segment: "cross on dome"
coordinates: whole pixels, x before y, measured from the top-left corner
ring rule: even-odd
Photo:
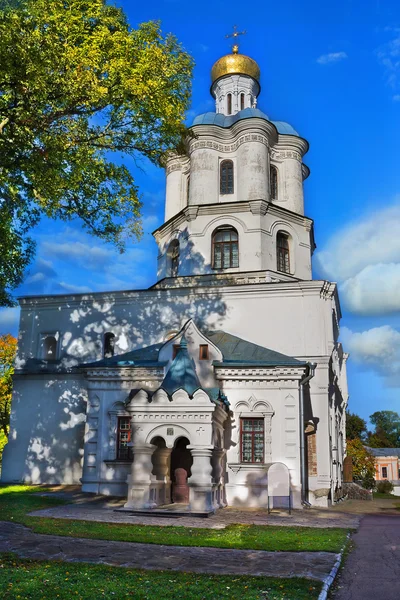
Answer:
[[[237,54],[239,50],[239,45],[236,41],[236,38],[241,35],[245,35],[247,32],[246,30],[242,31],[241,32],[237,31],[237,25],[233,25],[233,33],[225,35],[225,38],[234,38],[234,43],[232,47],[232,52],[233,54]]]

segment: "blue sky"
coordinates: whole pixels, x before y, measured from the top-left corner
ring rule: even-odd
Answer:
[[[261,69],[261,93],[258,106],[274,120],[286,120],[310,142],[310,150],[305,159],[312,172],[305,184],[306,214],[315,220],[317,251],[314,257],[314,277],[338,281],[343,311],[342,338],[351,355],[348,367],[351,410],[366,418],[377,409],[400,410],[400,167],[398,142],[400,136],[400,6],[396,0],[338,0],[328,3],[315,0],[287,1],[283,3],[204,2],[192,4],[182,0],[154,0],[150,3],[134,3],[123,0],[118,3],[125,9],[131,26],[150,19],[161,19],[163,32],[173,32],[195,59],[192,105],[188,115],[188,123],[197,114],[214,108],[209,92],[211,64],[231,48],[224,35],[230,32],[234,23],[249,33],[241,39],[240,50],[256,59]],[[156,277],[156,246],[150,233],[163,222],[164,172],[144,162],[144,172],[134,170],[143,198],[144,236],[139,244],[130,244],[124,255],[84,233],[79,222],[65,223],[43,220],[34,232],[38,247],[37,257],[17,295],[141,288],[152,284]],[[17,332],[18,309],[0,310],[0,332]]]

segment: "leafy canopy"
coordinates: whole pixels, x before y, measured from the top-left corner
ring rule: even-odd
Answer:
[[[370,421],[375,427],[374,431],[369,433],[367,442],[369,446],[373,447],[400,448],[400,415],[394,411],[384,410],[386,411],[377,411],[370,416]]]
[[[363,444],[361,440],[357,439],[347,441],[347,455],[351,456],[353,467],[353,478],[362,482],[369,483],[366,487],[373,487],[373,483],[375,475],[375,458]]]
[[[0,335],[0,429],[7,438],[10,419],[12,388],[12,376],[14,372],[14,361],[17,349],[17,340],[10,334]]]
[[[21,2],[0,4],[0,221],[5,224],[0,230],[0,248],[2,259],[0,266],[0,303],[12,305],[10,291],[21,282],[24,269],[32,257],[33,247],[27,233],[42,215],[65,220],[80,218],[88,231],[123,250],[126,235],[137,237],[141,235],[139,193],[132,173],[122,161],[121,157],[144,157],[159,165],[166,152],[179,146],[185,131],[183,120],[190,99],[192,60],[172,35],[163,35],[157,22],[147,22],[134,29],[130,28],[121,9],[106,4],[105,0],[27,0]]]
[[[354,413],[346,412],[346,437],[348,440],[359,439],[363,440],[367,432],[367,425],[366,421]]]

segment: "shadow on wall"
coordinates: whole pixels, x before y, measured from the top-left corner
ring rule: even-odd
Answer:
[[[191,317],[201,330],[222,328],[228,310],[217,287],[202,294],[198,287],[181,287],[154,289],[118,293],[117,297],[112,293],[89,295],[70,295],[58,306],[53,296],[51,305],[40,310],[40,304],[25,313],[21,321],[20,346],[22,352],[16,367],[23,368],[29,358],[42,358],[39,353],[41,334],[52,331],[58,332],[57,360],[43,369],[38,365],[31,364],[28,373],[18,375],[15,380],[10,438],[3,455],[3,480],[39,483],[78,483],[82,473],[84,427],[86,418],[86,383],[74,367],[103,358],[104,336],[108,331],[115,334],[115,356],[165,340],[169,331],[179,329]],[[185,250],[200,271],[205,259],[188,244]],[[128,394],[121,384],[121,401],[125,400]],[[103,439],[98,442],[107,445],[109,441]],[[133,379],[130,387],[135,388]]]
[[[8,443],[5,447],[3,457],[2,481],[20,481],[36,484],[43,483],[55,484],[60,483],[70,484],[79,483],[82,470],[84,426],[86,417],[86,392],[80,380],[72,379],[42,378],[30,378],[26,380],[17,379],[14,388],[10,433]]]
[[[104,340],[105,333],[112,332],[115,336],[115,355],[122,354],[138,348],[163,341],[168,331],[180,328],[191,317],[200,329],[205,330],[222,328],[227,308],[217,288],[200,294],[201,287],[185,287],[185,280],[172,278],[168,283],[168,287],[118,292],[117,298],[112,292],[93,295],[82,295],[68,296],[60,311],[56,303],[40,312],[37,307],[26,315],[21,322],[20,339],[21,354],[18,358],[17,365],[22,368],[29,357],[44,358],[40,354],[40,338],[44,331],[48,333],[52,323],[59,334],[57,355],[61,362],[60,367],[68,368],[103,358]],[[192,242],[188,241],[181,249],[179,273],[182,269],[181,265],[189,261],[194,267],[194,272],[203,273],[210,269],[201,254],[195,251]]]

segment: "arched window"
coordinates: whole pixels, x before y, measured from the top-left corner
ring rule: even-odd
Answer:
[[[223,160],[220,165],[220,194],[234,194],[234,169],[232,160]]]
[[[179,260],[180,254],[179,240],[173,240],[170,244],[168,250],[168,271],[167,276],[172,277],[178,277]]]
[[[106,332],[104,336],[104,343],[103,354],[104,358],[109,358],[113,356],[114,356],[115,342],[115,337],[114,333],[110,332]]]
[[[219,269],[234,268],[239,266],[238,243],[238,233],[233,227],[227,226],[225,227],[221,227],[214,231],[212,238],[212,264],[214,269]]]
[[[271,200],[276,200],[278,197],[278,171],[276,167],[272,165],[270,167],[270,182]]]
[[[277,246],[277,270],[286,273],[290,273],[290,264],[289,241],[289,235],[283,232],[278,232],[276,240]]]
[[[229,93],[227,96],[227,113],[229,116],[232,112],[232,94]]]
[[[50,335],[46,336],[43,342],[43,354],[45,359],[50,360],[56,360],[57,345],[57,341],[55,337]]]
[[[242,93],[240,95],[240,108],[242,111],[245,107],[245,95],[246,94]]]
[[[190,185],[190,175],[187,176],[186,189],[186,194],[187,204],[189,204]]]

